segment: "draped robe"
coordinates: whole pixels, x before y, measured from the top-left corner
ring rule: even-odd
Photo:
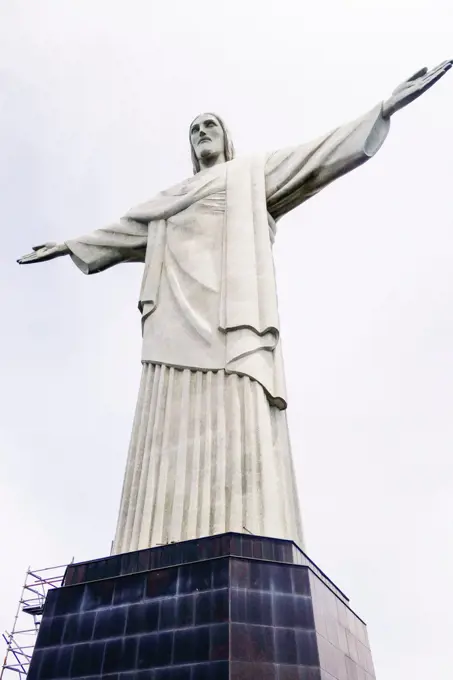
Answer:
[[[232,160],[207,169],[130,211],[117,223],[67,242],[74,263],[88,275],[123,262],[145,262],[139,305],[143,336],[142,354],[143,372],[123,490],[114,551],[119,552],[226,531],[247,531],[291,539],[303,546],[300,516],[286,422],[286,398],[281,349],[272,248],[278,219],[329,184],[373,156],[382,144],[390,127],[379,106],[361,118],[311,143],[266,154]]]

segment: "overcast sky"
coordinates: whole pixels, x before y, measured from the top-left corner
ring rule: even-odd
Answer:
[[[0,206],[1,210],[0,333],[0,630],[11,626],[25,570],[107,555],[113,536],[140,372],[140,318],[136,308],[142,265],[126,265],[86,278],[67,259],[21,268],[14,261],[36,243],[73,237],[109,223],[133,205],[191,174],[186,128],[198,111],[215,110],[228,121],[238,151],[271,150],[309,140],[371,108],[414,71],[453,56],[453,5],[451,0],[193,0],[0,0]],[[280,222],[275,251],[289,399],[289,420],[309,554],[350,597],[352,606],[368,623],[378,680],[423,680],[450,676],[453,663],[453,463],[453,170],[453,73],[393,119],[391,132],[380,153],[365,166],[334,184]]]

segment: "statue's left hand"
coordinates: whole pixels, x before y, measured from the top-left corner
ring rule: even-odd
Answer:
[[[32,252],[23,256],[16,261],[20,264],[26,264],[46,261],[58,257],[69,254],[69,248],[64,244],[59,244],[52,242],[48,242],[38,246],[34,246]]]
[[[453,66],[453,60],[447,60],[435,68],[429,71],[426,67],[420,70],[396,88],[389,99],[383,104],[383,116],[387,118],[416,99],[438,81]]]

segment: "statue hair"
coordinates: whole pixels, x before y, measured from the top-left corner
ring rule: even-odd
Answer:
[[[224,153],[226,161],[232,160],[235,156],[235,152],[233,142],[230,134],[222,118],[216,114],[209,112],[200,115],[209,115],[216,119],[222,128],[224,135]],[[189,137],[193,170],[194,174],[197,174],[200,170],[200,163],[196,155],[192,144],[190,140],[190,132],[193,122],[200,116],[197,116],[192,122],[189,127]]]

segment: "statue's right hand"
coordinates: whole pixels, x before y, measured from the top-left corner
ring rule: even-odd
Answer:
[[[16,261],[20,264],[26,264],[45,261],[68,254],[69,250],[65,244],[57,244],[53,242],[47,242],[47,243],[33,247],[33,252],[23,256]]]

